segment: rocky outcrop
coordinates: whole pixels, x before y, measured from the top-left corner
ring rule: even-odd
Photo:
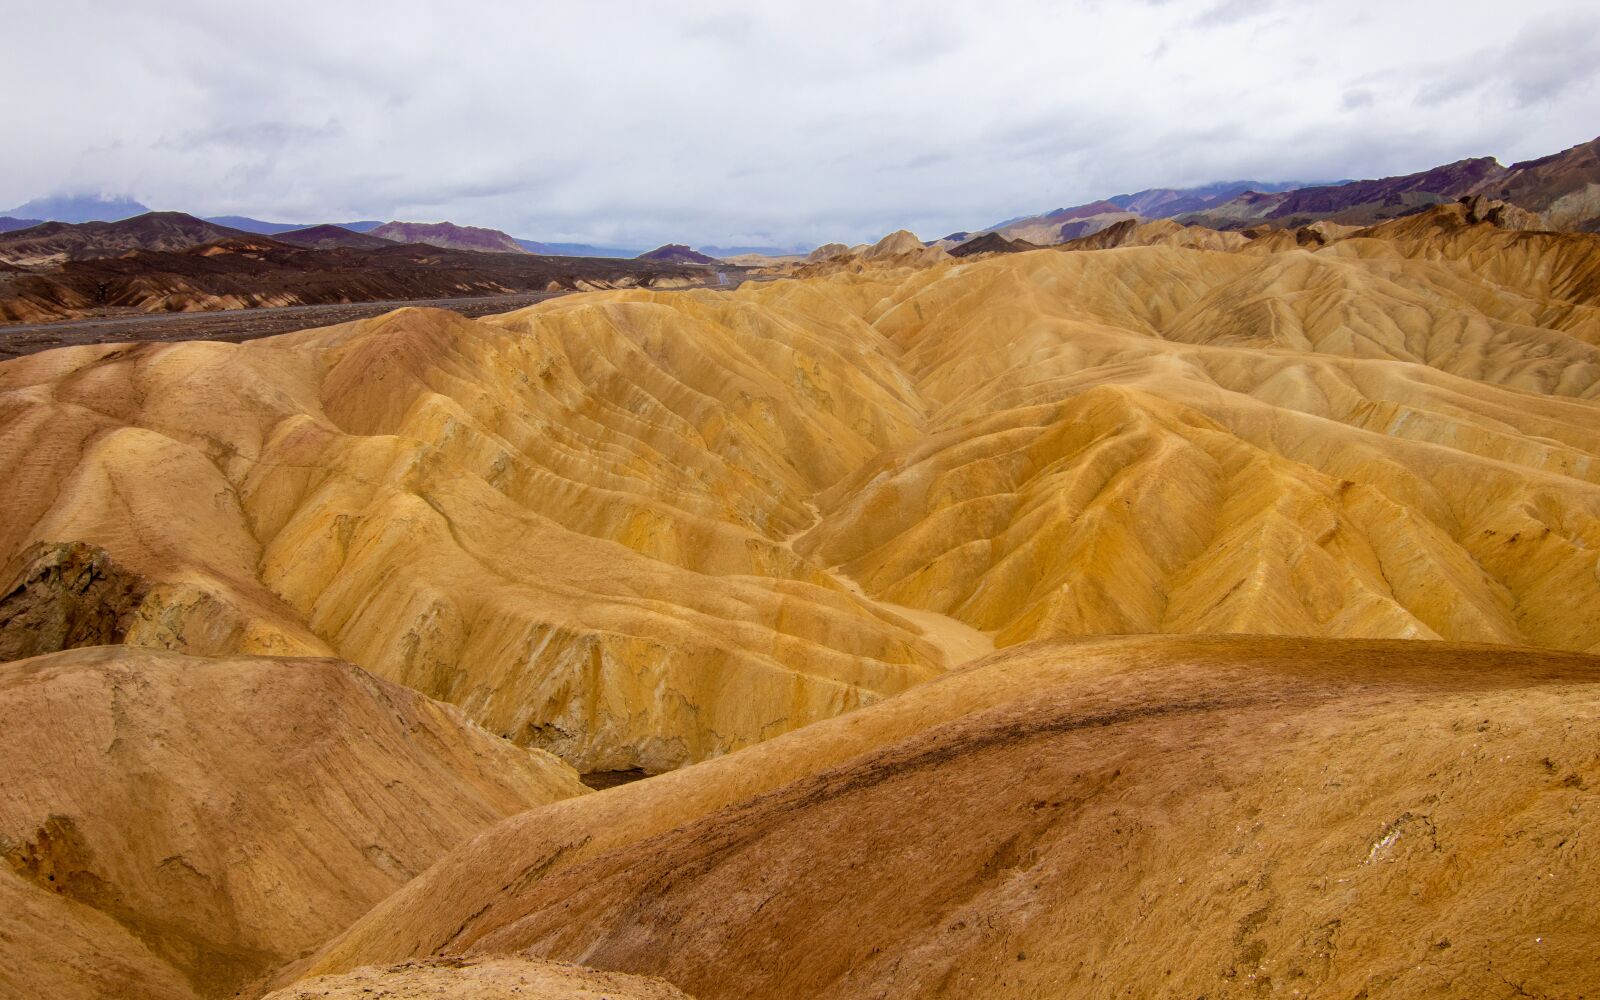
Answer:
[[[129,631],[150,582],[120,567],[105,549],[83,542],[37,543],[13,556],[0,578],[9,581],[0,593],[0,661],[15,660],[66,649],[120,643]]]
[[[1463,197],[1460,202],[1464,208],[1465,221],[1469,224],[1483,223],[1505,229],[1518,230],[1540,230],[1548,228],[1544,219],[1535,213],[1527,211],[1509,203],[1479,195]]]

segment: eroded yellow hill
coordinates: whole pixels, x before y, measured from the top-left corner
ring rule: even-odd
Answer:
[[[724,293],[623,291],[572,296],[481,322],[425,309],[245,344],[106,346],[49,352],[0,365],[0,558],[42,541],[96,544],[147,584],[125,641],[201,653],[333,653],[462,708],[492,731],[556,752],[583,770],[662,769],[723,753],[905,690],[988,648],[1033,639],[1144,632],[1431,638],[1600,651],[1600,237],[1504,231],[1443,210],[1325,242],[1204,240],[1183,233],[1147,234],[1154,245],[1032,252],[978,260],[901,259]]]

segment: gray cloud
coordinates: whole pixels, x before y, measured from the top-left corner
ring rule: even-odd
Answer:
[[[1341,98],[1341,103],[1344,108],[1354,110],[1372,107],[1376,99],[1372,89],[1364,87],[1355,87],[1345,91]]]
[[[1137,188],[1236,179],[1325,179],[1412,171],[1473,154],[1525,159],[1593,137],[1599,28],[1589,0],[1555,0],[1512,8],[1479,0],[1351,0],[1337,5],[1225,0],[1214,3],[998,0],[983,5],[819,0],[807,4],[510,2],[349,4],[199,5],[167,0],[131,5],[0,0],[0,22],[8,26],[8,76],[43,84],[0,104],[0,127],[27,155],[0,158],[0,206],[70,189],[129,193],[156,207],[297,221],[366,217],[455,220],[536,238],[640,244],[859,241],[905,225],[931,236]]]

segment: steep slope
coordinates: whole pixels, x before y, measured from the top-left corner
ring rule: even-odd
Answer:
[[[334,660],[231,657],[205,659],[123,646],[74,650],[0,665],[0,850],[7,862],[0,877],[0,939],[7,943],[0,988],[7,995],[221,996],[316,945],[431,864],[446,850],[494,820],[584,791],[572,771],[547,755],[514,747],[472,726],[459,712]]]
[[[520,254],[529,252],[513,238],[499,230],[468,226],[460,226],[449,222],[431,223],[411,223],[392,221],[369,231],[371,236],[402,243],[415,243],[466,251],[512,253]]]
[[[1583,995],[1595,988],[1595,817],[1587,801],[1600,775],[1600,661],[1593,657],[1429,643],[1149,637],[1021,647],[871,708],[691,769],[514,817],[481,835],[379,906],[306,966],[319,972],[431,953],[485,956],[522,953],[665,977],[702,998],[1249,995]]]

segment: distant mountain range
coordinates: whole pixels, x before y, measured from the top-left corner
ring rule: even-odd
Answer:
[[[1231,181],[1214,183],[1193,188],[1151,188],[1131,194],[1123,194],[1075,206],[1059,208],[1039,215],[1009,219],[981,231],[995,233],[1009,240],[1021,240],[1041,245],[1050,245],[1087,235],[1126,219],[1137,218],[1153,219],[1200,211],[1226,203],[1249,192],[1279,192],[1305,187],[1302,182]]]
[[[1278,192],[1246,192],[1214,208],[1175,216],[1179,221],[1221,229],[1240,229],[1265,222],[1288,228],[1323,219],[1346,224],[1367,225],[1468,196],[1490,196],[1542,216],[1546,225],[1553,228],[1600,232],[1600,142],[1600,137],[1548,156],[1504,166],[1491,157],[1465,159],[1413,174]]]
[[[224,226],[181,213],[155,212],[115,222],[45,223],[0,235],[0,323],[45,322],[109,309],[165,312],[391,300],[398,301],[614,287],[648,287],[664,281],[670,288],[706,281],[706,270],[669,260],[621,260],[458,249],[385,239],[327,224],[265,235]],[[410,237],[437,234],[402,226],[401,234]]]
[[[1003,221],[981,232],[994,232],[1006,239],[1051,245],[1077,239],[1128,220],[1169,219],[1219,230],[1237,230],[1265,224],[1281,228],[1295,228],[1320,219],[1363,227],[1468,196],[1481,195],[1499,199],[1539,215],[1553,229],[1600,231],[1600,138],[1545,157],[1504,166],[1492,157],[1469,158],[1411,174],[1375,179],[1310,184],[1233,181],[1186,189],[1157,188]]]
[[[758,255],[774,257],[805,255],[815,248],[802,244],[793,244],[788,246],[765,245],[701,246],[700,251],[715,258],[724,258],[747,255]]]
[[[73,223],[116,222],[148,214],[152,211],[147,205],[126,196],[80,195],[58,195],[33,200],[0,213],[0,233],[22,230],[48,222]],[[448,223],[426,224],[401,224],[375,220],[362,220],[330,223],[272,222],[246,216],[225,215],[206,217],[202,221],[245,233],[274,236],[333,226],[358,234],[365,234],[386,226],[448,226],[454,229],[471,230],[478,227],[463,227]],[[644,247],[613,247],[567,242],[546,242],[506,236],[511,244],[494,247],[497,252],[525,252],[544,255],[635,258]],[[459,249],[490,249],[486,246],[471,245],[478,241],[469,234],[442,235],[435,233],[427,239],[400,240],[449,246]],[[319,237],[325,242],[335,237],[323,230]],[[388,238],[396,238],[392,234],[402,230],[391,230]]]
[[[218,243],[238,248],[275,245],[300,246],[309,250],[378,250],[406,245],[436,246],[445,250],[570,258],[635,259],[658,262],[709,262],[713,259],[684,246],[668,245],[651,255],[578,243],[535,243],[510,237],[498,230],[440,222],[358,222],[354,226],[370,227],[370,233],[332,224],[298,227],[232,215],[201,220],[180,211],[154,211],[115,222],[39,222],[35,219],[10,219],[19,225],[0,228],[0,264],[13,267],[52,267],[70,261],[116,258],[135,251],[182,253]],[[223,222],[244,222],[255,229],[228,225]],[[268,226],[273,232],[258,232]]]
[[[517,238],[516,242],[524,249],[532,253],[543,255],[618,258],[634,258],[641,252],[641,248],[626,248],[608,247],[577,243],[550,243]]]
[[[241,216],[220,216],[218,217],[207,217],[205,221],[248,232],[264,235],[274,235],[312,228],[316,226],[331,225],[357,233],[367,233],[383,225],[382,221],[367,220],[351,222],[309,224],[299,223],[274,223]]]
[[[372,220],[311,225],[275,223],[240,216],[208,217],[210,222],[264,235],[276,235],[334,226],[357,233],[371,233],[383,227],[398,224]],[[499,252],[526,252],[543,255],[630,258],[637,256],[641,248],[623,248],[574,243],[537,241],[507,236],[518,250],[501,246],[494,248]],[[439,230],[427,240],[400,240],[404,242],[423,242],[432,245],[446,245],[461,249],[487,249],[471,245],[474,241],[470,236],[463,239],[448,236]],[[456,227],[450,223],[433,224],[403,224],[410,226],[428,225],[449,226],[459,229],[472,229],[477,227]],[[400,230],[390,230],[380,236],[391,239],[398,239],[392,234]]]
[[[1340,186],[1350,181],[1318,182],[1286,182],[1230,181],[1184,189],[1162,188],[1147,189],[1133,194],[1117,195],[1105,200],[1125,210],[1150,218],[1167,217],[1185,212],[1199,211],[1230,200],[1250,191],[1265,193],[1272,193],[1313,186]]]
[[[1600,231],[1600,138],[1545,157],[1504,166],[1492,157],[1469,158],[1408,175],[1327,183],[1228,181],[1187,188],[1153,188],[1006,220],[982,230],[954,234],[936,242],[954,244],[991,231],[1009,242],[1050,245],[1084,237],[1127,220],[1169,219],[1220,230],[1240,230],[1264,224],[1291,229],[1319,219],[1364,226],[1472,195],[1491,196],[1540,215],[1551,228]],[[391,240],[473,251],[583,257],[634,258],[667,251],[524,239],[497,230],[449,223],[409,223],[368,220],[313,225],[271,222],[243,216],[217,216],[202,220],[182,215],[193,224],[206,223],[234,233],[286,238],[286,242],[320,247],[373,245],[340,236],[334,229]],[[27,231],[45,224],[111,223],[151,214],[147,207],[130,197],[95,194],[41,197],[0,213],[0,233]],[[805,253],[804,246],[706,246],[693,252],[709,259],[755,254],[778,256]],[[30,235],[45,240],[35,248],[60,247],[50,253],[80,253],[97,238],[86,234],[64,236],[48,231]]]

